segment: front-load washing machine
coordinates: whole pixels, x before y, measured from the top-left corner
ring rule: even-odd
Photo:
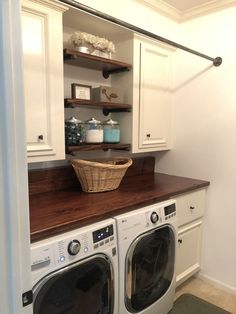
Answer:
[[[117,226],[118,249],[120,290],[119,299],[119,314],[139,313],[140,314],[166,314],[172,307],[174,299],[175,287],[175,263],[177,239],[176,206],[174,200],[168,200],[120,215],[115,218]]]
[[[117,314],[118,288],[118,266],[117,249],[116,228],[114,219],[108,219],[101,222],[72,231],[31,244],[31,265],[33,293],[33,314]]]

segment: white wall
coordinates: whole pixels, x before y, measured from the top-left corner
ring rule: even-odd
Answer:
[[[80,0],[76,1],[80,3],[91,7],[97,10],[113,16],[119,19],[155,33],[161,36],[169,37],[169,39],[173,39],[173,35],[176,38],[178,31],[176,28],[177,23],[166,17],[162,15],[150,8],[140,3],[136,0]]]
[[[236,252],[235,248],[236,234],[236,75],[236,42],[235,38],[236,30],[236,8],[232,7],[185,23],[181,27],[183,43],[197,50],[214,57],[219,56],[223,57],[223,63],[219,68],[211,66],[211,62],[183,52],[177,52],[175,86],[173,93],[175,102],[174,103],[173,139],[174,147],[170,152],[158,154],[157,171],[208,180],[212,183],[208,189],[203,238],[202,265],[202,273],[212,279],[220,282],[236,291]]]

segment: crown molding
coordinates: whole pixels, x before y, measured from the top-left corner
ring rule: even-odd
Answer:
[[[181,21],[181,12],[177,9],[165,2],[161,0],[155,1],[157,0],[135,0],[140,3],[142,3],[141,4],[151,8],[165,16],[172,19],[173,20],[179,22]]]
[[[194,18],[197,17],[212,13],[213,12],[232,6],[236,5],[236,0],[215,0],[211,1],[208,1],[210,2],[197,6],[194,7],[194,8],[181,12],[181,17],[180,15],[181,21],[181,22],[185,22],[186,21]]]
[[[213,0],[201,5],[193,7],[194,8],[182,11],[181,11],[177,9],[165,2],[161,0],[135,0],[138,2],[153,9],[159,13],[164,15],[173,20],[180,23],[192,19],[196,17],[202,16],[228,7],[236,5],[236,0]]]
[[[49,7],[55,10],[63,13],[64,12],[69,9],[69,7],[58,0],[54,1],[56,0],[23,0],[22,2],[22,6],[24,6],[31,3],[40,4],[44,5],[45,6]]]

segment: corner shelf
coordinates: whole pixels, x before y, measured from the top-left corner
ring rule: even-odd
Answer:
[[[75,99],[70,99],[66,98],[64,101],[65,108],[70,108],[81,107],[94,108],[103,109],[103,113],[104,115],[108,115],[111,112],[130,112],[132,107],[130,104],[115,103],[109,102],[102,102],[89,100]]]
[[[113,149],[116,150],[130,150],[131,146],[130,144],[124,144],[120,143],[114,144],[108,144],[103,143],[99,144],[84,144],[77,146],[66,146],[66,153],[69,154],[73,154],[73,152],[78,151],[86,151],[103,150]]]
[[[65,63],[78,66],[102,71],[104,78],[108,78],[110,74],[123,72],[131,70],[132,66],[133,65],[129,64],[115,60],[110,59],[84,53],[79,52],[72,49],[64,49],[63,51],[64,61]]]

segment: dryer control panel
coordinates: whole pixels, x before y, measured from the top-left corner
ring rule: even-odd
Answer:
[[[156,228],[166,223],[171,224],[175,223],[176,219],[176,215],[175,202],[174,198],[169,200],[165,201],[144,207],[115,217],[117,223],[118,231],[122,234],[122,238],[123,244],[127,241],[128,242],[130,238],[135,237],[139,234],[151,229]]]
[[[176,204],[174,203],[172,204],[171,204],[167,206],[164,207],[165,220],[167,220],[175,216],[176,214]]]

